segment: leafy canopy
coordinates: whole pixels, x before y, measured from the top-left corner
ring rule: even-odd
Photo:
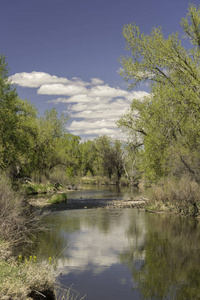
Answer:
[[[181,19],[181,24],[184,34],[184,38],[188,39],[190,43],[190,47],[186,49],[182,46],[182,41],[178,33],[173,33],[168,38],[164,38],[161,28],[153,28],[150,34],[141,33],[139,27],[134,24],[126,25],[123,30],[123,34],[126,40],[127,48],[131,55],[120,59],[122,66],[121,74],[129,84],[129,88],[133,88],[142,82],[146,82],[149,84],[151,91],[150,95],[142,100],[133,99],[131,106],[127,113],[118,121],[118,125],[129,133],[134,150],[139,149],[138,154],[141,158],[141,168],[147,178],[151,180],[156,180],[163,176],[171,174],[178,175],[183,172],[189,172],[196,180],[200,180],[199,175],[200,162],[198,156],[198,149],[200,145],[200,67],[200,8],[190,4],[186,18]]]

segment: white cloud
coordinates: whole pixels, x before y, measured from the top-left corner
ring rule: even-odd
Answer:
[[[37,92],[38,94],[49,95],[63,95],[70,96],[80,94],[87,93],[87,89],[83,86],[70,85],[58,84],[45,84],[40,87]]]
[[[113,88],[107,85],[100,85],[102,86],[97,86],[92,88],[89,92],[89,94],[93,96],[106,97],[123,97],[128,95],[128,92],[124,90],[122,90],[118,88]]]
[[[83,121],[75,121],[77,120],[72,121],[72,122],[70,126],[71,130],[80,130],[81,127],[83,129],[81,130],[90,129],[98,129],[103,127],[116,128],[118,127],[112,121],[112,120],[109,121],[104,119],[102,120],[98,120],[93,122]]]
[[[100,80],[102,79],[96,78],[91,78],[91,85],[100,85],[104,83],[104,81]]]
[[[123,100],[121,102],[117,100],[113,102],[111,102],[112,98],[110,98],[107,102],[93,101],[84,103],[80,102],[76,104],[72,105],[70,109],[75,112],[90,110],[93,111],[104,111],[108,110],[112,111],[117,110],[122,110],[127,109],[129,103],[127,101]]]
[[[120,117],[121,116],[126,112],[128,107],[127,108],[123,108],[123,110],[114,110],[110,109],[104,110],[87,110],[76,113],[73,114],[73,117],[78,118],[96,119],[99,119],[106,118],[107,120],[112,119],[115,123]]]
[[[97,136],[108,135],[113,138],[117,138],[122,140],[126,140],[126,135],[116,126],[115,121],[117,120],[109,119],[109,120],[105,118],[106,119],[100,120],[91,120],[91,119],[80,121],[73,121],[70,126],[69,129],[72,134],[80,136],[87,134],[87,136],[91,139],[89,140],[94,139],[94,135]]]
[[[80,94],[67,98],[58,98],[47,102],[51,103],[51,102],[56,104],[63,103],[93,103],[95,100],[95,104],[96,102],[100,102],[102,99],[98,97],[91,97],[86,94]],[[112,99],[111,97],[110,99]]]
[[[66,78],[58,77],[54,75],[51,75],[47,73],[41,72],[36,72],[34,71],[30,73],[23,72],[21,73],[17,73],[9,77],[13,83],[14,83],[20,86],[25,87],[35,88],[39,87],[44,84],[54,84],[58,83],[63,84],[68,84],[70,81]]]
[[[89,82],[85,81],[78,77],[74,77],[71,79],[60,77],[43,72],[34,72],[28,73],[24,72],[15,74],[9,77],[12,81],[12,82],[20,86],[25,87],[37,88],[37,95],[56,95],[60,97],[48,101],[48,103],[58,104],[63,104],[63,111],[71,114],[71,118],[72,122],[68,129],[71,133],[79,135],[87,135],[88,137],[105,134],[116,138],[117,137],[122,136],[116,125],[116,121],[127,111],[133,98],[137,99],[141,101],[144,97],[150,95],[144,91],[129,91],[116,87],[112,87],[105,83],[99,78],[91,78]]]
[[[66,78],[60,77],[43,72],[38,72],[34,71],[30,73],[24,72],[20,73],[16,73],[8,78],[14,83],[20,86],[24,87],[37,88],[44,85],[53,84],[76,85],[74,86],[87,86],[91,84],[87,82],[86,82],[81,79],[77,77],[74,77],[70,80]],[[99,79],[95,79],[94,77],[94,81],[97,80],[101,80]]]

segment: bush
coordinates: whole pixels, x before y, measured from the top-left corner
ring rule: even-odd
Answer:
[[[32,184],[27,184],[23,185],[22,190],[24,193],[24,194],[28,195],[41,194],[45,194],[49,192],[52,192],[54,190],[54,186],[50,184],[42,185],[44,184],[34,184],[30,183]]]
[[[52,198],[48,200],[48,203],[55,204],[61,203],[63,202],[67,202],[67,194],[65,193],[61,193],[63,194],[56,194],[51,197]]]
[[[172,210],[178,213],[194,216],[198,214],[199,207],[200,201],[200,186],[196,182],[191,180],[188,176],[184,176],[178,180],[174,178],[169,178],[161,181],[156,185],[152,186],[148,193],[149,203],[149,207],[156,209],[165,209]]]
[[[27,240],[27,236],[30,231],[35,230],[39,228],[38,224],[37,224],[40,218],[39,215],[31,211],[31,208],[27,201],[21,196],[13,191],[10,180],[4,175],[0,175],[0,236],[2,239],[9,240],[15,244]]]
[[[32,299],[33,296],[38,296],[33,299],[39,299],[38,294],[43,295],[44,299],[49,295],[53,296],[48,298],[53,300],[54,292],[55,280],[53,275],[52,268],[49,264],[45,263],[37,263],[29,261],[15,262],[13,260],[7,261],[0,259],[0,299],[17,299],[21,300],[26,299]]]
[[[57,182],[59,182],[61,185],[66,186],[67,182],[67,177],[66,170],[61,168],[57,168],[55,167],[51,172],[49,176],[51,177],[49,178],[52,185],[53,183],[53,185]]]

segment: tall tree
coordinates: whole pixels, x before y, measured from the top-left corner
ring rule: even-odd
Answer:
[[[119,184],[123,171],[122,152],[122,146],[119,140],[114,140],[104,135],[100,137],[95,140],[95,147],[97,152],[97,156],[95,161],[94,164],[96,164],[96,172],[98,172],[102,175],[106,175],[110,180],[114,175],[116,179],[116,184]]]
[[[48,173],[54,166],[60,165],[65,165],[67,160],[66,155],[65,149],[66,145],[66,137],[67,133],[66,124],[69,118],[62,115],[59,118],[56,109],[52,109],[45,112],[43,116],[37,119],[37,136],[30,152],[30,159],[31,167],[32,171],[37,172],[40,178],[42,174]]]
[[[153,28],[150,34],[141,33],[139,27],[131,24],[124,27],[123,34],[126,40],[127,46],[127,50],[131,52],[131,56],[127,57],[121,57],[122,69],[121,74],[129,84],[129,88],[133,88],[142,82],[148,81],[151,91],[150,95],[141,101],[134,99],[128,112],[119,120],[118,125],[128,131],[135,149],[140,149],[139,154],[142,158],[142,163],[141,168],[149,179],[156,180],[163,176],[170,174],[178,175],[183,172],[187,172],[197,180],[200,181],[200,162],[198,151],[200,144],[200,72],[200,8],[190,4],[186,18],[182,19],[181,24],[186,37],[192,46],[188,49],[184,48],[178,33],[170,35],[168,38],[164,38],[161,28]]]
[[[81,162],[81,176],[86,176],[88,173],[92,175],[95,175],[94,164],[97,154],[95,146],[95,142],[93,141],[88,140],[83,143],[80,144]]]
[[[23,101],[19,98],[15,88],[9,80],[8,75],[8,69],[6,59],[2,54],[0,57],[0,169],[8,172],[11,177],[17,176],[20,171],[21,167],[24,163],[26,159],[26,155],[36,134],[36,127],[35,120],[37,112],[35,108],[31,104],[26,101]]]

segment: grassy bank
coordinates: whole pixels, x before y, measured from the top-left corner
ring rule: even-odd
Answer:
[[[149,200],[147,204],[146,209],[150,211],[162,212],[163,211],[168,212],[172,212],[178,214],[190,216],[195,216],[195,217],[199,215],[200,205],[200,187],[198,183],[192,180],[188,176],[184,176],[179,179],[171,177],[161,180],[158,184],[154,185],[147,191],[146,195]]]
[[[24,193],[26,195],[31,195],[44,194],[54,192],[56,189],[54,185],[50,184],[42,184],[32,183],[28,182],[30,183],[22,184],[21,189],[22,193]]]
[[[45,297],[48,299],[55,299],[54,286],[55,280],[52,274],[51,265],[43,263],[38,264],[37,262],[29,260],[19,261],[18,257],[18,261],[10,255],[7,259],[1,257],[0,262],[0,299],[45,299]],[[1,242],[1,248],[5,251],[8,244],[7,242]]]
[[[30,206],[22,196],[17,194],[12,190],[11,183],[5,175],[1,175],[0,178],[0,299],[45,299],[42,295],[48,295],[48,299],[55,299],[54,294],[54,286],[55,282],[52,270],[50,264],[39,264],[35,261],[27,260],[19,260],[18,253],[20,244],[21,245],[28,242],[29,235],[35,233],[40,229],[39,226],[40,217],[36,212],[32,212]]]

